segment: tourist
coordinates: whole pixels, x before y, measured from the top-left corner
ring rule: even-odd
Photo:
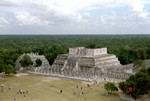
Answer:
[[[81,85],[81,89],[82,91],[82,87]]]
[[[84,89],[81,90],[84,91]]]
[[[18,94],[21,92],[17,91],[17,95]]]
[[[62,90],[60,90],[60,93],[62,93]]]
[[[26,94],[28,94],[28,92],[30,91],[26,90]]]
[[[25,91],[23,91],[23,94],[25,94]]]
[[[19,93],[21,93],[21,90],[19,88]]]
[[[79,90],[78,96],[80,96],[80,92]]]
[[[82,96],[84,94],[83,90],[82,92]]]
[[[2,84],[1,87],[4,88],[4,84]]]
[[[14,97],[14,101],[16,101],[16,97]]]
[[[2,84],[1,86],[1,90],[2,92],[4,88],[4,84]]]
[[[78,86],[75,87],[78,89]]]
[[[24,91],[20,90],[20,94],[24,93],[22,92]]]
[[[11,90],[12,87],[10,85],[8,89]]]

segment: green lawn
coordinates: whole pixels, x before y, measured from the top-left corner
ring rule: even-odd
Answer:
[[[3,82],[0,78],[0,85],[3,84],[5,85],[5,88],[3,92],[0,91],[0,101],[14,101],[14,97],[16,96],[17,100],[15,101],[124,101],[120,99],[118,95],[114,94],[115,95],[106,95],[106,92],[104,88],[102,88],[102,83],[99,84],[99,86],[93,85],[89,88],[88,88],[86,84],[85,84],[80,81],[68,79],[57,79],[49,77],[33,75],[25,75],[27,76],[12,77],[8,77],[3,80]],[[29,94],[26,94],[26,97],[23,96],[23,94],[17,94],[18,89],[29,90]],[[81,90],[81,86],[82,86],[84,90],[84,94],[79,96],[78,95],[78,94]],[[61,95],[59,92],[61,88],[63,91],[63,93]],[[9,85],[10,86],[12,86],[12,90],[8,90]],[[79,87],[77,90],[76,86],[80,86]]]

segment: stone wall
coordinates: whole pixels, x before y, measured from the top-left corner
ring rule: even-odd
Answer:
[[[85,55],[94,56],[98,55],[107,54],[107,48],[102,48],[92,49],[88,49],[84,47],[77,47],[75,48],[69,48],[69,54],[78,55]]]
[[[94,56],[98,55],[107,54],[107,48],[97,48],[99,49],[94,49],[94,55],[93,53]]]
[[[36,65],[36,59],[40,59],[42,61],[42,65],[39,67],[46,67],[46,68],[50,67],[48,60],[46,59],[44,55],[40,55],[37,53],[29,53],[25,54],[25,53],[19,57],[16,61],[16,64],[15,69],[19,69],[18,70],[24,67],[21,67],[21,64],[19,63],[24,56],[24,55],[28,55],[31,59],[33,63],[33,66],[30,66],[28,69],[32,68],[30,69],[37,68],[35,67]]]
[[[116,72],[112,72],[114,71],[110,72],[110,70],[108,73],[107,71],[103,72],[102,72],[100,68],[93,68],[95,69],[91,68],[93,69],[87,68],[82,68],[82,70],[80,71],[73,71],[69,69],[65,69],[63,70],[59,68],[48,68],[42,67],[38,67],[33,70],[29,72],[31,72],[37,74],[35,73],[41,74],[50,75],[62,77],[65,76],[67,79],[67,77],[70,78],[70,77],[73,78],[80,78],[82,80],[83,78],[83,80],[87,79],[85,80],[96,81],[94,80],[101,82],[105,81],[118,83],[119,82],[125,81],[125,79],[129,77],[131,74],[132,73]]]

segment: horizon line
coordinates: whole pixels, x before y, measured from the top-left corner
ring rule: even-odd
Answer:
[[[19,36],[26,35],[40,35],[38,36],[43,35],[150,35],[150,33],[148,34],[149,33],[145,34],[0,34],[0,36],[4,36],[11,35],[9,36],[13,35],[11,36],[16,35],[21,35]]]

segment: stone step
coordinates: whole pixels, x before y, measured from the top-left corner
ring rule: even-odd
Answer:
[[[104,54],[102,55],[98,55],[94,57],[96,59],[100,57],[103,58],[105,57],[114,56],[113,54]]]
[[[118,61],[112,61],[114,62],[109,62],[96,64],[96,66],[101,67],[111,66],[115,65],[119,65],[121,63]]]
[[[57,64],[61,63],[59,64],[65,63],[66,60],[63,60],[57,59],[53,62],[55,63],[59,63]]]
[[[96,64],[108,62],[111,62],[118,61],[118,58],[108,58],[110,59],[99,60],[101,61],[96,61],[95,65]]]
[[[92,63],[84,62],[80,62],[79,65],[82,66],[87,66],[85,65],[90,66],[94,66],[96,64]]]
[[[111,56],[105,57],[100,57],[95,59],[95,61],[108,60],[106,59],[118,58],[116,56],[112,55]]]
[[[110,61],[114,62],[112,61],[118,61],[118,58],[113,58],[115,57],[107,59],[96,61],[93,60],[93,61],[89,59],[85,59],[87,60],[83,59],[85,60],[80,59],[79,63],[96,63],[97,64],[105,62],[112,62]]]

